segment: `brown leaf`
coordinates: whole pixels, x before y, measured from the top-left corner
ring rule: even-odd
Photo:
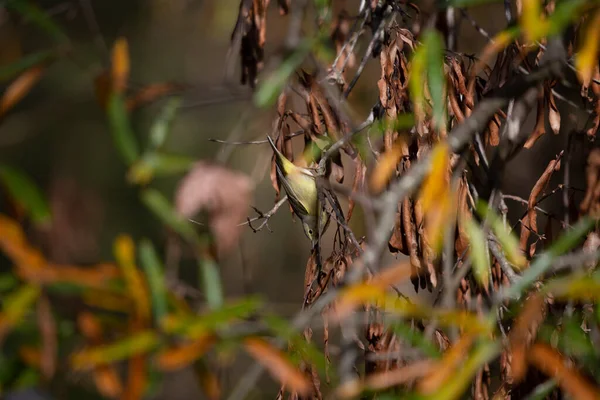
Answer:
[[[394,144],[391,150],[383,153],[375,167],[371,175],[369,182],[370,189],[372,193],[377,194],[383,190],[393,175],[395,174],[398,163],[403,156],[404,138],[400,137]]]
[[[600,389],[585,378],[574,368],[568,364],[566,359],[548,345],[540,343],[535,343],[527,354],[528,361],[541,371],[557,380],[558,383],[563,390],[569,394],[572,398],[580,400],[591,400],[600,398]]]
[[[312,390],[312,385],[305,375],[300,372],[285,356],[283,353],[262,339],[254,337],[249,337],[244,340],[244,346],[247,352],[249,353],[260,363],[277,379],[291,391],[296,392],[301,395],[308,395]]]
[[[185,217],[191,217],[202,209],[208,211],[210,220],[210,226],[220,252],[224,252],[232,248],[237,242],[241,227],[239,225],[246,217],[250,202],[253,186],[250,179],[246,175],[231,170],[221,166],[202,161],[197,163],[193,168],[180,182],[175,195],[175,202],[176,210]]]
[[[147,355],[135,355],[130,358],[128,362],[128,383],[122,398],[124,400],[137,400],[142,399],[146,388],[148,379],[147,374]]]
[[[544,98],[544,91],[540,90],[538,95],[537,106],[536,123],[532,132],[530,136],[522,147],[528,149],[532,148],[538,139],[546,133],[545,129],[544,118],[544,107],[545,103]]]
[[[131,111],[139,107],[139,106],[153,102],[159,99],[173,94],[185,89],[185,85],[171,82],[165,82],[161,83],[156,83],[143,87],[131,96],[127,98],[126,103],[127,110]]]
[[[400,284],[401,283],[413,275],[411,268],[411,263],[408,261],[402,261],[392,266],[382,269],[381,272],[374,276],[369,280],[369,285],[371,285],[385,290],[388,286]]]
[[[113,47],[112,54],[112,65],[111,74],[112,92],[118,94],[122,94],[126,88],[130,70],[130,65],[128,43],[126,39],[121,37],[117,39]]]
[[[40,79],[45,68],[42,66],[35,66],[26,70],[22,73],[7,87],[0,100],[0,117],[4,116],[10,109],[29,93],[32,88]]]
[[[510,332],[509,337],[510,348],[512,359],[511,367],[512,369],[512,377],[515,382],[519,382],[525,377],[526,371],[526,353],[527,349],[536,336],[537,330],[543,321],[545,308],[544,296],[538,293],[533,293],[526,301]]]
[[[170,371],[183,368],[189,365],[204,355],[213,345],[216,341],[216,337],[212,334],[205,334],[189,343],[172,348],[167,348],[157,355],[156,360],[158,368],[164,371]]]
[[[210,368],[203,362],[198,361],[194,364],[194,368],[198,378],[199,384],[203,392],[209,400],[219,400],[222,396],[222,392],[218,378],[215,371]]]
[[[39,330],[42,338],[42,348],[40,368],[45,379],[50,380],[53,376],[56,369],[57,347],[58,349],[56,323],[53,316],[47,296],[44,294],[39,297],[37,305],[37,314]]]
[[[556,105],[555,100],[553,93],[550,91],[548,92],[549,110],[548,108],[549,115],[548,117],[550,126],[554,134],[559,134],[561,125],[561,117]]]

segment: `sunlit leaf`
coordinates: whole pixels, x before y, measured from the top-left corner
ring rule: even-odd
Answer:
[[[147,239],[143,239],[138,246],[139,256],[147,278],[152,298],[155,321],[160,322],[167,313],[167,308],[165,280],[162,263],[151,241]]]
[[[120,235],[115,239],[114,246],[114,253],[118,263],[121,268],[127,287],[127,292],[134,301],[136,308],[137,316],[143,320],[148,320],[150,316],[150,306],[146,284],[139,271],[136,266],[135,253],[135,246],[133,241],[130,236],[124,235]]]
[[[51,216],[49,207],[42,193],[31,179],[22,172],[12,167],[5,165],[0,165],[0,179],[1,183],[16,203],[20,204],[28,213],[36,224],[46,224],[50,222]]]
[[[159,343],[160,339],[157,333],[152,331],[142,331],[115,342],[86,349],[74,353],[71,358],[71,364],[74,369],[84,369],[91,368],[100,364],[106,364],[127,359],[135,355],[146,353],[155,349]]]
[[[141,194],[142,202],[154,213],[158,216],[160,220],[189,241],[194,243],[199,241],[198,236],[189,222],[183,219],[180,215],[176,213],[173,207],[170,203],[160,192],[155,189],[145,189]]]
[[[592,16],[589,24],[585,32],[582,36],[583,42],[582,46],[576,56],[576,67],[580,75],[581,80],[585,86],[589,86],[594,69],[598,66],[598,54],[600,43],[600,11],[596,11],[596,13]]]
[[[586,4],[586,0],[569,0],[567,1],[561,1],[556,3],[555,10],[548,19],[548,35],[557,35],[564,31],[569,24],[584,10],[584,5]]]
[[[114,142],[122,157],[128,166],[132,164],[139,158],[139,147],[134,133],[131,127],[129,117],[126,110],[124,101],[122,96],[117,94],[113,94],[109,97],[108,108],[108,115]]]
[[[31,309],[33,305],[37,300],[40,293],[40,287],[29,284],[25,284],[4,297],[2,311],[0,314],[0,337],[2,337],[11,329],[20,322]]]
[[[546,35],[548,28],[548,22],[542,14],[542,5],[540,0],[522,0],[522,12],[520,18],[520,24],[523,29],[527,41],[535,41]]]
[[[18,103],[22,99],[26,96],[41,77],[44,70],[43,66],[38,65],[30,68],[21,73],[7,88],[4,92],[0,101],[0,117],[4,115]]]
[[[186,156],[162,153],[154,151],[143,154],[142,158],[133,164],[128,172],[127,178],[131,182],[137,184],[147,184],[154,176],[166,176],[183,173],[188,171],[196,164],[196,159]]]
[[[250,337],[244,340],[243,344],[247,352],[249,353],[260,363],[277,379],[291,391],[296,392],[301,395],[308,395],[312,390],[312,385],[305,375],[285,357],[284,353],[277,349],[267,342],[259,338]]]
[[[160,352],[156,357],[156,361],[158,368],[164,371],[170,371],[183,368],[191,364],[206,353],[213,345],[217,338],[212,334],[205,334],[193,340],[192,342],[184,344],[171,348],[167,348]]]
[[[128,43],[126,39],[121,37],[117,39],[113,47],[112,56],[112,67],[111,71],[112,89],[113,93],[120,96],[125,90],[129,76],[130,66]]]
[[[433,249],[438,253],[441,248],[445,230],[453,214],[454,200],[454,196],[451,190],[448,173],[450,152],[447,144],[443,142],[436,144],[432,151],[432,159],[430,171],[424,181],[419,195],[422,203],[423,212],[426,219],[425,233]]]
[[[394,144],[390,151],[384,152],[378,161],[370,177],[369,184],[371,191],[376,194],[380,193],[393,175],[395,174],[397,165],[401,159],[403,146],[405,146],[405,142],[404,138],[400,137]]]
[[[584,301],[597,301],[600,297],[600,277],[596,274],[591,276],[586,273],[579,273],[560,278],[553,279],[547,283],[544,288],[544,292],[553,294],[554,298]]]
[[[181,102],[180,98],[173,98],[168,100],[168,101],[159,114],[153,124],[150,130],[149,141],[149,149],[158,149],[163,146],[168,136],[171,126]]]
[[[490,259],[488,246],[484,231],[480,227],[472,218],[468,219],[465,219],[464,224],[469,239],[470,249],[470,255],[472,262],[474,275],[481,286],[488,287],[490,274]]]

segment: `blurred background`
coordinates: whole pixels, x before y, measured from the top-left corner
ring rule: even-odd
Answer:
[[[113,259],[113,239],[120,233],[129,233],[135,239],[144,236],[161,243],[167,238],[163,226],[140,202],[137,188],[127,183],[125,166],[115,150],[105,113],[98,103],[94,81],[109,64],[111,47],[117,37],[127,38],[131,59],[131,90],[156,83],[178,83],[186,87],[179,95],[182,101],[165,146],[166,150],[198,159],[217,160],[251,176],[256,185],[252,204],[265,213],[274,205],[274,193],[269,177],[271,152],[267,145],[225,146],[207,139],[252,140],[261,139],[272,130],[275,111],[253,107],[251,89],[239,83],[239,60],[237,54],[227,54],[240,0],[91,0],[53,1],[36,1],[63,28],[69,39],[70,50],[57,62],[50,65],[37,85],[0,123],[0,160],[17,165],[29,174],[48,196],[54,219],[52,226],[37,239],[50,259],[58,262],[84,264]],[[309,255],[309,245],[298,222],[293,222],[288,208],[284,205],[269,223],[272,232],[266,229],[256,233],[245,229],[237,249],[226,255],[220,266],[226,297],[233,298],[252,293],[261,295],[279,315],[291,316],[300,308],[303,292],[304,268]],[[565,142],[569,126],[564,124],[560,135],[545,134],[532,151],[524,150],[507,169],[504,192],[526,197],[543,169]],[[0,65],[7,65],[28,54],[53,47],[48,35],[30,23],[0,7]],[[378,95],[379,62],[371,60],[349,99],[357,124],[366,118]],[[267,17],[266,72],[271,66],[269,61],[279,54],[287,27],[287,17],[279,15],[276,4],[271,4]],[[167,100],[162,99],[136,109],[131,116],[136,135],[142,144],[147,141],[148,130]],[[484,29],[493,34],[506,28],[501,3],[472,8],[469,13]],[[185,378],[186,372],[164,382],[163,398],[175,399],[198,395],[195,380]],[[467,21],[462,21],[458,43],[458,51],[477,54],[487,42]],[[156,178],[152,184],[171,199],[180,177]],[[574,157],[572,167],[573,186],[582,187],[584,156]],[[334,6],[356,16],[359,1],[336,1]],[[228,379],[234,382],[247,364],[236,359],[234,367],[228,370]],[[370,36],[365,35],[357,47],[357,58],[362,58]],[[560,198],[543,204],[552,213],[560,211]],[[346,182],[352,182],[353,166],[346,161]],[[360,235],[361,223],[358,214],[351,225]],[[404,286],[404,293],[411,297],[415,294],[411,284]],[[182,275],[197,279],[183,265]],[[560,102],[559,108],[571,107]],[[587,115],[580,115],[583,124]],[[585,146],[579,144],[582,155]]]

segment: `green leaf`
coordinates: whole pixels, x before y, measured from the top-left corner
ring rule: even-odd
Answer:
[[[163,108],[150,129],[149,148],[154,150],[160,148],[166,142],[172,122],[181,103],[181,99],[177,98],[171,98]]]
[[[286,59],[284,59],[280,66],[267,77],[260,85],[254,96],[254,102],[259,107],[269,107],[275,102],[290,77],[296,70],[304,60],[308,54],[312,46],[309,42],[305,41],[300,44]]]
[[[187,156],[160,153],[155,151],[147,153],[139,160],[133,164],[128,172],[128,178],[132,183],[143,184],[147,183],[155,176],[167,176],[187,172],[193,166],[196,161],[195,159]]]
[[[68,37],[63,31],[50,17],[46,12],[30,1],[26,0],[9,0],[4,4],[9,8],[21,14],[26,22],[30,22],[36,25],[41,29],[52,36],[56,41],[60,42],[67,41]]]
[[[555,380],[551,379],[537,386],[534,390],[525,400],[541,400],[546,399],[549,394],[557,387],[557,383]]]
[[[5,186],[11,197],[25,209],[36,224],[46,224],[50,222],[51,218],[50,209],[41,192],[32,180],[22,172],[12,167],[5,165],[0,165],[0,178],[1,184]]]
[[[427,63],[427,46],[424,44],[417,47],[411,61],[411,72],[409,76],[409,86],[410,92],[414,105],[415,109],[419,109],[423,110],[424,106],[424,81]]]
[[[428,83],[433,104],[433,116],[434,122],[438,130],[442,130],[445,124],[444,111],[445,106],[444,87],[445,81],[443,69],[443,49],[442,40],[439,34],[434,31],[429,31],[425,33],[423,40],[423,46],[426,46],[427,73]]]
[[[24,284],[18,289],[12,292],[5,297],[1,317],[2,323],[11,326],[18,324],[36,301],[40,293],[40,288],[30,284]]]
[[[144,269],[149,286],[151,294],[155,319],[159,323],[167,312],[167,307],[165,281],[162,263],[156,252],[152,242],[147,239],[142,239],[138,249],[140,260]]]
[[[470,385],[473,378],[477,371],[486,363],[490,361],[500,353],[501,347],[498,343],[487,341],[482,341],[477,344],[475,349],[469,357],[454,373],[448,381],[441,388],[435,395],[431,396],[432,399],[441,400],[451,400],[458,399]]]
[[[567,26],[579,15],[586,3],[586,0],[568,0],[566,1],[557,2],[554,13],[549,17],[549,35],[556,35],[562,33]]]
[[[178,233],[187,240],[193,243],[199,243],[199,238],[190,223],[177,214],[170,202],[158,191],[154,189],[144,189],[141,194],[141,200],[150,210],[158,216],[160,220]]]
[[[133,164],[139,157],[139,147],[133,131],[130,125],[129,118],[123,96],[116,94],[110,96],[108,104],[108,115],[114,142],[123,159],[127,165]]]
[[[4,273],[0,275],[0,292],[5,292],[15,288],[18,284],[19,282],[15,275],[11,273]]]
[[[552,244],[550,248],[535,259],[535,260],[527,270],[525,270],[521,278],[506,290],[503,297],[516,299],[540,278],[552,265],[555,258],[569,251],[577,245],[587,234],[594,225],[595,221],[588,217],[580,218],[580,220]]]
[[[470,246],[470,256],[472,263],[475,277],[482,286],[487,286],[489,282],[490,272],[490,259],[488,246],[484,231],[480,227],[473,219],[466,219],[464,222]]]
[[[431,358],[439,359],[441,356],[439,349],[429,340],[425,337],[423,333],[413,328],[408,324],[403,322],[393,324],[392,328],[395,333],[404,340],[412,347],[418,347],[423,353],[423,354]]]
[[[55,56],[55,52],[46,50],[34,53],[27,55],[16,61],[10,64],[0,67],[0,81],[5,81],[10,79],[16,76],[26,70],[32,67],[46,62],[53,59]]]
[[[75,369],[84,369],[93,367],[99,364],[107,364],[127,359],[133,356],[146,353],[156,348],[160,342],[160,338],[157,332],[151,331],[144,331],[132,335],[116,342],[86,349],[76,353],[72,356],[71,363]]]
[[[491,210],[485,202],[480,201],[477,205],[477,210],[480,216],[485,219],[490,223],[492,230],[497,238],[508,261],[514,266],[520,269],[526,266],[527,261],[520,249],[518,240],[515,235],[506,229],[499,216]]]
[[[212,259],[205,258],[199,261],[199,266],[201,278],[200,286],[203,287],[207,302],[210,308],[214,310],[222,306],[223,304],[223,291],[218,266]]]

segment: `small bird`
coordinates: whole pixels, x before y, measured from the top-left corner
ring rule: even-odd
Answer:
[[[297,166],[285,157],[276,147],[271,137],[266,136],[275,154],[276,168],[278,180],[280,184],[284,188],[293,211],[301,220],[305,234],[312,241],[313,247],[318,240],[318,236],[321,232],[317,232],[317,223],[321,229],[325,223],[326,214],[323,208],[319,206],[316,178],[311,170]],[[322,212],[317,218],[319,208]]]

